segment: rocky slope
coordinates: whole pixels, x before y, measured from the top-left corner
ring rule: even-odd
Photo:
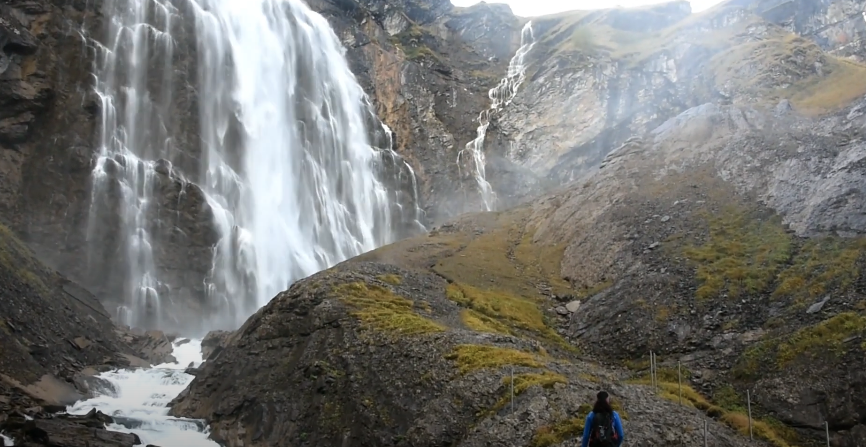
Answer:
[[[85,417],[70,417],[55,415],[68,405],[97,391],[105,391],[105,384],[94,376],[97,372],[119,367],[150,365],[143,357],[157,362],[160,342],[154,335],[141,337],[117,331],[104,308],[92,294],[39,263],[31,252],[4,227],[0,225],[0,431],[26,446],[87,445],[95,447],[132,447],[138,437],[103,430],[112,418],[95,412]]]
[[[208,358],[190,387],[173,404],[173,414],[208,418],[214,439],[226,446],[377,446],[392,445],[437,446],[571,445],[581,432],[588,403],[601,386],[610,389],[623,416],[631,445],[656,445],[683,442],[690,445],[700,442],[706,417],[693,406],[709,408],[709,404],[692,393],[684,406],[656,396],[646,385],[620,383],[621,377],[578,359],[557,334],[547,327],[535,301],[515,296],[496,296],[464,284],[451,283],[430,272],[402,269],[384,264],[353,261],[307,278],[272,300],[231,337],[224,349]],[[720,446],[745,446],[749,442],[725,426],[709,420],[710,443]],[[513,405],[509,399],[512,367],[516,394]]]

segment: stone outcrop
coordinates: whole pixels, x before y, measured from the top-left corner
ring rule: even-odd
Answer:
[[[763,18],[784,27],[790,31],[812,39],[824,49],[836,55],[866,62],[866,4],[863,0],[838,0],[826,2],[766,0],[751,2],[750,7]]]

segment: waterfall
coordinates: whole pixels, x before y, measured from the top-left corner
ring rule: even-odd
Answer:
[[[169,33],[173,16],[176,11],[172,5],[155,0],[138,1],[108,0],[105,4],[106,15],[112,18],[107,25],[107,44],[95,44],[95,90],[100,100],[101,122],[95,166],[92,175],[92,194],[87,236],[89,242],[88,263],[106,263],[101,269],[102,277],[123,278],[122,293],[126,296],[125,305],[118,307],[118,319],[125,324],[146,325],[145,315],[153,315],[155,325],[159,325],[162,302],[160,294],[167,288],[159,279],[154,266],[154,242],[152,228],[156,219],[154,197],[157,160],[168,158],[167,149],[170,139],[165,121],[167,104],[171,101],[171,81],[173,41]],[[116,218],[114,226],[117,233],[110,233],[99,223]],[[161,81],[157,87],[149,85],[155,78]],[[114,248],[119,248],[121,263]],[[110,243],[115,238],[116,246]]]
[[[94,260],[107,258],[99,230],[114,226],[121,229],[116,245],[124,255],[122,276],[127,285],[120,317],[125,324],[165,328],[165,317],[186,304],[173,293],[185,284],[176,284],[176,275],[168,278],[158,259],[172,242],[157,235],[165,233],[159,182],[186,181],[202,192],[216,236],[209,271],[202,274],[203,291],[191,307],[204,329],[235,329],[254,311],[299,279],[404,236],[424,230],[415,176],[410,166],[393,151],[391,131],[379,121],[368,98],[350,70],[342,44],[326,20],[300,0],[107,0],[104,7],[110,20],[107,43],[99,48],[96,90],[102,100],[102,137],[94,173],[89,233]],[[178,45],[174,20],[192,24],[197,71],[196,90],[200,166],[197,173],[171,166],[176,136],[171,122],[173,51]],[[112,222],[106,209],[121,209],[121,221]],[[181,326],[192,322],[175,320]]]
[[[535,44],[534,33],[530,22],[526,23],[521,32],[521,44],[513,57],[510,61],[506,75],[497,86],[488,91],[488,95],[491,100],[491,106],[479,113],[476,138],[467,144],[464,150],[459,151],[457,163],[459,169],[466,150],[471,157],[470,161],[473,171],[473,176],[477,183],[486,212],[494,210],[496,205],[496,196],[491,186],[486,179],[486,159],[484,151],[484,144],[487,130],[494,115],[510,104],[524,80],[526,71],[525,58]]]

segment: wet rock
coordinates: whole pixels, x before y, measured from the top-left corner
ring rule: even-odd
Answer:
[[[177,362],[176,358],[172,355],[173,349],[172,343],[166,335],[161,331],[147,331],[142,335],[134,335],[130,334],[126,338],[129,343],[138,354],[142,358],[153,364],[170,363]]]
[[[201,343],[202,351],[202,358],[206,360],[210,358],[212,355],[217,354],[224,346],[233,333],[230,331],[210,331],[204,338]]]

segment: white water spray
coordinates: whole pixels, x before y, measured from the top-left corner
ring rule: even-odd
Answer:
[[[4,441],[3,442],[3,445],[8,446],[14,446],[14,440],[11,438],[7,436],[2,433],[0,433],[0,440]]]
[[[111,389],[101,390],[101,394],[91,399],[79,402],[66,408],[69,414],[83,415],[94,409],[101,411],[115,419],[115,423],[108,425],[108,429],[121,432],[138,434],[143,445],[153,444],[163,447],[211,447],[219,445],[208,439],[208,432],[204,421],[170,417],[167,404],[187,386],[194,377],[183,372],[190,363],[197,367],[202,361],[200,340],[193,340],[183,344],[173,344],[173,356],[177,359],[177,363],[166,363],[147,369],[117,370],[103,373],[97,376],[111,384]]]
[[[457,162],[460,169],[464,152],[469,151],[474,177],[478,185],[482,200],[486,211],[491,211],[495,209],[496,203],[495,193],[486,179],[486,159],[484,151],[484,144],[487,130],[494,115],[510,104],[524,80],[526,71],[525,58],[535,44],[534,35],[530,20],[523,28],[521,32],[521,44],[514,56],[510,61],[506,75],[497,86],[490,90],[488,94],[492,102],[489,108],[480,113],[478,119],[479,124],[476,138],[467,144],[464,150],[460,151]]]
[[[411,167],[392,151],[391,133],[376,117],[369,100],[348,67],[342,45],[326,20],[299,0],[186,0],[192,15],[186,18],[166,0],[105,0],[106,16],[111,17],[107,45],[98,45],[97,92],[102,100],[102,132],[98,157],[94,172],[89,234],[95,260],[116,259],[111,249],[118,246],[124,253],[123,271],[109,272],[125,279],[125,305],[120,307],[120,321],[133,326],[164,328],[170,323],[183,327],[193,322],[160,320],[174,314],[170,306],[185,306],[174,301],[173,291],[187,284],[174,284],[160,274],[158,256],[171,241],[156,240],[160,214],[159,159],[171,160],[173,136],[171,122],[173,51],[172,22],[194,19],[198,62],[197,94],[202,161],[200,172],[176,172],[172,175],[200,185],[213,216],[218,242],[213,248],[212,266],[206,277],[197,327],[235,329],[254,311],[299,279],[414,232],[423,231],[416,180]],[[106,228],[120,228],[121,236],[104,241]],[[113,222],[113,210],[121,210],[121,222]],[[105,274],[106,265],[92,270]]]
[[[234,303],[240,312],[227,313],[244,318],[297,280],[394,240],[394,206],[401,208],[402,203],[389,197],[389,188],[382,183],[383,157],[395,157],[390,147],[374,147],[369,134],[378,121],[345,59],[343,47],[325,19],[298,0],[197,0],[197,31],[199,52],[206,60],[200,67],[202,98],[201,128],[207,151],[204,184],[222,236],[208,282],[213,301]],[[227,138],[227,132],[240,136],[240,145]],[[417,210],[417,195],[409,208]],[[403,217],[417,222],[418,215]],[[232,71],[224,70],[230,59]],[[229,323],[238,326],[242,319]]]

